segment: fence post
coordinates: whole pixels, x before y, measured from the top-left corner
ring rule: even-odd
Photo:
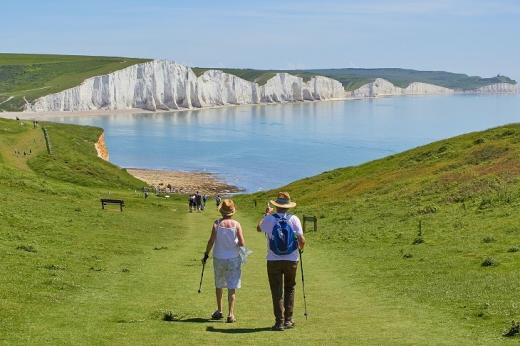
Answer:
[[[318,231],[317,218],[316,216],[304,215],[303,216],[303,229],[305,232],[306,228],[307,221],[312,222],[313,222],[313,228],[314,232],[316,232]]]
[[[44,134],[44,137],[48,154],[52,155],[52,148],[50,140],[47,129],[44,127],[42,127],[42,130]]]

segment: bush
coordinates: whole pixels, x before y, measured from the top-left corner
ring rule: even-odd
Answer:
[[[414,256],[410,253],[404,253],[402,257],[405,259],[409,259],[413,257]]]
[[[512,253],[519,252],[520,250],[520,248],[515,246],[511,247],[508,250],[508,252]]]
[[[513,319],[511,327],[503,333],[503,336],[506,337],[512,337],[519,334],[520,332],[520,322],[514,321]]]
[[[178,318],[176,314],[175,314],[171,311],[165,311],[162,318],[163,321],[167,321],[169,322],[178,320]]]
[[[483,262],[481,264],[482,267],[486,267],[497,266],[498,264],[498,263],[494,258],[488,257],[489,258],[485,258]]]
[[[496,241],[494,237],[492,236],[487,236],[483,238],[482,241],[484,243],[491,243]]]
[[[15,249],[20,250],[22,250],[28,252],[36,253],[37,252],[36,248],[35,248],[31,245],[20,245]]]
[[[424,239],[421,237],[416,237],[412,243],[412,245],[418,245],[424,243]]]

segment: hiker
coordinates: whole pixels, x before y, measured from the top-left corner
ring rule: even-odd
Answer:
[[[208,199],[208,195],[206,194],[205,193],[202,197],[202,208],[204,211],[205,205]]]
[[[242,259],[240,255],[240,247],[245,246],[243,232],[240,223],[232,218],[236,210],[233,200],[226,199],[222,201],[219,211],[223,217],[214,222],[204,255],[202,262],[205,264],[209,256],[209,253],[213,247],[213,262],[216,292],[217,310],[212,314],[211,318],[215,320],[219,320],[223,318],[222,309],[222,303],[223,289],[227,287],[228,293],[228,315],[226,321],[228,323],[236,322],[234,311],[236,299],[236,289],[240,288],[241,284],[241,269]]]
[[[216,195],[215,199],[216,203],[216,207],[218,208],[222,200],[223,199],[219,196],[221,195]]]
[[[198,212],[199,211],[203,210],[202,205],[202,197],[199,192],[198,190],[195,195],[196,208]]]
[[[293,319],[294,300],[297,268],[299,259],[299,250],[303,251],[305,240],[300,220],[297,216],[288,213],[289,209],[294,208],[297,204],[292,202],[289,193],[284,192],[280,192],[276,200],[271,200],[270,203],[276,207],[276,213],[273,213],[273,209],[268,204],[264,216],[259,222],[257,226],[257,231],[265,233],[267,240],[267,270],[269,283],[272,297],[275,320],[272,330],[279,331],[292,328],[295,326]]]
[[[189,212],[193,212],[193,211],[196,207],[196,196],[194,195],[190,195],[188,200],[189,206]]]

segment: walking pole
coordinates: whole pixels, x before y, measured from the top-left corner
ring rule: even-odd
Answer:
[[[203,276],[206,262],[204,260],[203,263],[201,275],[199,287],[198,293],[200,294],[201,293],[201,289],[203,280]]]
[[[300,259],[301,270],[302,284],[302,288],[304,303],[304,315],[307,321],[308,315],[307,311],[306,298],[305,289],[304,278],[303,261],[302,257],[302,253],[301,249],[299,249]]]

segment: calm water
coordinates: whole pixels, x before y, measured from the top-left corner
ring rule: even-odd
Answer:
[[[434,141],[463,133],[520,121],[520,95],[494,95],[488,96],[458,95],[454,96],[397,97],[372,100],[338,101],[259,106],[244,106],[179,112],[147,114],[124,114],[81,117],[47,117],[54,121],[98,126],[104,128],[111,161],[124,167],[172,169],[190,171],[206,171],[218,173],[229,182],[251,191],[277,187],[298,179],[335,168],[358,164]]]

